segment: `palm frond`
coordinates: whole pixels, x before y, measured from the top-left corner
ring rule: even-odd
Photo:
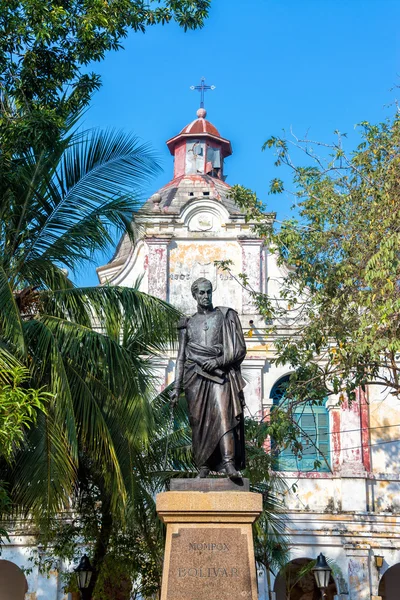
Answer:
[[[117,396],[123,395],[133,385],[129,352],[100,332],[92,329],[88,326],[72,322],[66,318],[58,317],[45,314],[41,316],[40,321],[56,341],[61,354],[75,364],[80,366],[88,376],[98,376],[100,369],[102,380],[109,390]]]
[[[13,345],[21,357],[26,355],[26,346],[23,331],[21,318],[15,298],[7,276],[3,268],[0,265],[0,329],[2,338],[6,340]]]
[[[80,220],[73,225],[69,226],[67,230],[59,236],[55,236],[52,244],[47,247],[40,257],[41,260],[62,261],[67,268],[73,269],[92,259],[96,251],[106,251],[113,242],[116,234],[127,231],[133,237],[135,232],[132,221],[132,201],[130,197],[118,196],[94,208]]]
[[[48,390],[54,399],[51,404],[50,410],[56,423],[64,435],[68,448],[68,453],[76,464],[78,452],[77,432],[74,411],[73,400],[70,385],[65,368],[65,358],[62,354],[57,340],[52,331],[44,322],[35,319],[24,322],[24,331],[27,342],[32,351],[31,368],[33,379],[38,384],[46,384]]]
[[[13,499],[22,510],[47,518],[66,507],[78,494],[83,461],[115,515],[124,516],[128,506],[136,504],[149,513],[154,510],[154,492],[164,483],[163,454],[167,441],[170,449],[169,472],[193,468],[187,415],[178,420],[172,433],[162,423],[165,406],[153,401],[156,391],[155,369],[152,359],[175,343],[178,312],[166,302],[139,292],[139,282],[131,289],[119,287],[75,288],[62,266],[72,270],[88,261],[97,250],[106,250],[118,231],[133,239],[136,227],[132,222],[132,212],[138,205],[143,185],[160,169],[153,153],[133,135],[112,131],[72,132],[66,129],[66,135],[39,154],[30,150],[9,160],[6,176],[0,180],[0,367],[25,358],[30,367],[32,384],[51,392],[44,416],[40,415],[37,426],[27,433],[26,446],[19,451],[10,481]],[[16,291],[23,295],[24,305],[15,300]],[[76,127],[73,116],[68,126]]]
[[[36,215],[37,229],[28,246],[24,262],[44,255],[53,260],[63,260],[67,258],[63,250],[67,241],[59,242],[60,238],[73,231],[75,243],[83,249],[89,245],[93,249],[104,247],[104,229],[112,225],[123,230],[129,224],[133,210],[138,206],[138,192],[144,183],[158,172],[160,167],[148,145],[140,143],[135,136],[121,132],[94,130],[86,135],[82,135],[76,140],[72,139],[62,154],[62,160],[55,170],[52,180],[46,182],[47,211],[43,209]],[[85,237],[83,225],[87,228],[91,224],[91,235]]]
[[[11,347],[0,338],[0,382],[5,382],[6,384],[9,380],[8,373],[14,369],[19,368],[25,368],[24,364],[17,358],[13,352]]]
[[[60,317],[65,316],[72,321],[88,325],[88,318],[94,327],[104,327],[105,331],[114,332],[113,338],[115,339],[115,332],[123,325],[124,338],[123,344],[127,351],[146,354],[163,351],[176,341],[176,324],[180,314],[176,309],[164,301],[141,292],[137,289],[114,286],[104,286],[95,288],[81,288],[44,292],[41,296],[44,314],[55,315]]]
[[[18,280],[21,285],[26,285],[29,283],[30,285],[40,289],[70,289],[74,287],[65,270],[46,258],[40,257],[40,258],[32,260],[27,263],[25,263],[18,273]],[[64,261],[64,264],[68,264],[68,261]]]
[[[106,414],[101,405],[103,397],[98,398],[93,387],[88,384],[70,364],[69,366],[71,385],[76,401],[76,419],[79,425],[82,446],[92,457],[94,464],[97,464],[102,471],[107,488],[111,494],[113,507],[117,512],[119,503],[123,506],[126,501],[127,494],[115,448],[114,440],[107,422]]]
[[[68,508],[72,491],[76,476],[76,468],[74,462],[69,454],[69,444],[64,431],[50,411],[45,414],[40,412],[35,426],[28,431],[27,438],[27,443],[24,449],[18,453],[11,480],[11,491],[13,500],[26,514],[29,512],[38,518],[49,517],[58,513]]]

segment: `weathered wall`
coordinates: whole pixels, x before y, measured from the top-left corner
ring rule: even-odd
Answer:
[[[185,171],[186,151],[186,141],[184,140],[179,143],[175,146],[174,167],[174,178],[184,175]]]
[[[373,467],[374,472],[379,473],[385,473],[398,474],[400,471],[400,402],[397,398],[390,394],[390,390],[376,386],[371,386],[369,390],[370,418],[371,436],[371,444]]]
[[[201,242],[197,240],[186,241],[180,240],[171,244],[169,255],[169,288],[168,299],[170,303],[178,307],[186,314],[192,314],[197,308],[190,292],[190,287],[194,280],[200,277],[205,277],[211,280],[213,287],[213,301],[216,306],[229,306],[241,312],[241,288],[239,283],[230,275],[216,268],[213,261],[220,260],[225,260],[229,257],[236,265],[240,265],[241,255],[240,245],[233,241],[217,241]]]

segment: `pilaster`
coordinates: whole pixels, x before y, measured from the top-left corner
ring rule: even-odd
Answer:
[[[144,240],[148,247],[148,263],[147,267],[148,271],[148,293],[163,300],[167,300],[168,288],[168,246],[171,240],[171,235],[166,236],[149,237]]]
[[[337,396],[331,396],[326,403],[326,408],[329,414],[329,429],[331,437],[331,464],[332,472],[335,474],[339,473],[341,465],[341,408]]]
[[[370,544],[358,544],[356,548],[351,544],[346,544],[344,547],[348,561],[348,573],[349,595],[349,600],[370,600],[371,596],[371,584],[370,561]]]
[[[346,400],[341,406],[341,460],[340,475],[343,477],[366,477],[366,470],[363,463],[362,438],[361,407],[359,391],[357,391],[355,400],[350,403]]]
[[[168,384],[169,383],[167,379],[168,372],[168,368],[170,364],[170,359],[167,357],[163,357],[159,356],[152,359],[152,366],[155,377],[155,386],[158,393],[161,393]]]
[[[263,391],[263,370],[265,366],[265,359],[255,358],[246,358],[242,364],[242,374],[246,382],[246,386],[244,390],[244,394],[246,403],[250,417],[258,419],[263,417],[262,405]]]
[[[252,238],[239,238],[238,240],[242,248],[242,272],[247,278],[249,284],[242,289],[242,310],[243,314],[252,314],[256,312],[256,306],[252,296],[251,292],[262,292],[262,258],[261,253],[263,245],[263,240]]]

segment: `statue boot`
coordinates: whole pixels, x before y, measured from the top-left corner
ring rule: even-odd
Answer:
[[[210,472],[210,470],[208,466],[204,465],[199,468],[198,476],[197,474],[196,478],[207,478]]]
[[[235,442],[234,435],[233,431],[229,431],[221,438],[220,443],[220,450],[222,458],[222,462],[225,473],[228,477],[233,478],[237,478],[241,477],[240,473],[236,469],[234,460],[235,452]]]

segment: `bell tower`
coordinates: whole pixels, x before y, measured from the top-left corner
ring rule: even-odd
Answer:
[[[197,118],[183,128],[179,134],[167,141],[167,145],[171,153],[174,157],[174,179],[184,176],[197,175],[207,175],[224,181],[224,159],[232,154],[232,148],[229,140],[222,138],[215,126],[205,119],[207,114],[204,108],[197,109]]]

